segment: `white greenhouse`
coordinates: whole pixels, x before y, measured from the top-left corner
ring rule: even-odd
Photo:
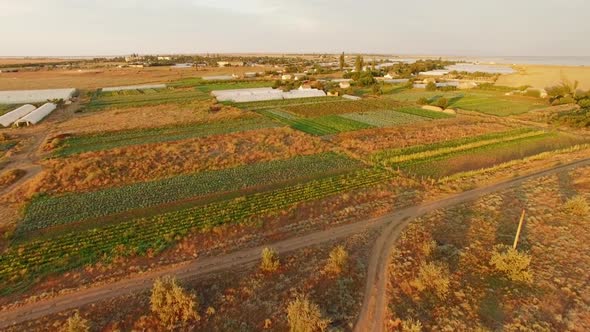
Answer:
[[[266,88],[254,88],[250,89],[220,90],[212,91],[212,95],[216,97],[218,101],[246,102],[259,101],[290,99],[298,98],[319,97],[326,96],[324,91],[315,89],[295,90],[284,92],[280,89]]]
[[[0,124],[5,127],[9,127],[11,125],[21,118],[25,116],[35,110],[36,108],[35,106],[28,104],[26,104],[16,109],[1,116],[0,117]]]
[[[58,107],[52,103],[46,103],[40,107],[15,122],[17,126],[24,125],[34,125],[38,123],[55,110]]]
[[[144,85],[137,85],[125,86],[111,87],[107,87],[100,89],[104,92],[112,92],[119,91],[132,90],[153,89],[163,89],[167,87],[166,84],[148,84]]]
[[[36,103],[45,102],[49,100],[60,99],[66,101],[72,98],[76,94],[76,89],[72,88],[70,89],[57,89],[35,90],[22,90],[0,91],[0,104],[13,104]]]

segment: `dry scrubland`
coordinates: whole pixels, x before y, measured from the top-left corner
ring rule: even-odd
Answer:
[[[545,88],[556,84],[565,78],[571,81],[577,80],[580,84],[580,88],[585,90],[590,89],[590,67],[578,66],[579,67],[557,66],[525,65],[514,66],[518,73],[500,76],[496,83],[498,85],[516,87],[528,85],[538,88]]]
[[[589,181],[590,167],[570,172],[530,181],[519,187],[500,193],[486,196],[473,203],[466,204],[429,214],[413,222],[404,233],[393,253],[390,268],[390,327],[399,330],[402,326],[420,325],[426,330],[467,330],[550,331],[561,330],[584,331],[590,329],[590,288],[586,273],[590,269],[588,225],[590,216],[587,205],[590,201]],[[521,258],[510,263],[511,270],[502,270],[494,253],[505,251],[497,245],[512,245],[522,208],[526,211],[526,221],[518,247]],[[581,204],[573,205],[572,200],[585,200],[586,208]]]

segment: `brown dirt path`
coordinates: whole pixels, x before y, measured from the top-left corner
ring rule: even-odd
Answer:
[[[391,249],[400,233],[410,220],[430,211],[451,206],[478,198],[484,195],[514,186],[532,178],[549,175],[582,166],[590,165],[590,158],[523,176],[493,185],[461,193],[447,198],[400,210],[377,218],[336,227],[268,244],[281,254],[353,235],[375,227],[386,226],[374,247],[369,266],[365,296],[361,313],[355,327],[355,331],[382,331],[386,305],[387,267]],[[17,307],[0,312],[0,328],[5,328],[9,326],[85,305],[150,288],[155,278],[165,275],[175,275],[178,279],[191,280],[214,273],[246,265],[252,265],[258,262],[263,246],[246,249],[220,256],[202,258],[182,264],[144,273],[137,274],[116,282],[96,286]]]

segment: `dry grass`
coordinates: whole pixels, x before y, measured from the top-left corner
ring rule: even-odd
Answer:
[[[495,84],[505,86],[512,86],[517,87],[525,85],[529,85],[538,88],[543,88],[554,85],[559,84],[564,77],[572,81],[577,80],[580,82],[580,89],[590,89],[590,67],[584,67],[580,66],[576,67],[560,66],[523,65],[517,67],[518,73],[507,75],[501,75]]]
[[[14,183],[26,174],[26,171],[19,169],[13,169],[0,173],[0,189],[5,188],[13,184]]]
[[[255,116],[251,113],[247,113],[236,108],[225,106],[219,111],[214,113],[209,112],[212,101],[199,101],[184,105],[176,105],[172,104],[132,108],[114,109],[93,113],[84,113],[56,126],[57,132],[79,134],[135,129],[152,128],[176,124],[199,123],[203,122],[223,120]]]
[[[364,155],[387,149],[401,148],[413,145],[426,144],[442,141],[503,131],[509,129],[508,125],[503,124],[497,120],[491,121],[478,119],[462,118],[452,118],[454,119],[439,120],[435,122],[417,123],[411,125],[386,128],[370,129],[340,134],[333,138],[337,144],[351,151]]]
[[[82,191],[149,180],[198,171],[220,169],[247,164],[278,159],[285,159],[327,151],[327,147],[318,139],[287,128],[274,128],[255,131],[208,137],[165,143],[118,148],[113,150],[85,153],[80,155],[62,159],[48,160],[44,162],[46,169],[41,179],[34,185],[33,192],[57,192]]]

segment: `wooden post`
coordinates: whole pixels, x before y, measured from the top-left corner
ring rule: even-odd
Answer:
[[[525,215],[525,210],[523,209],[519,223],[516,235],[514,240],[513,249],[516,249],[519,239],[523,223]]]

